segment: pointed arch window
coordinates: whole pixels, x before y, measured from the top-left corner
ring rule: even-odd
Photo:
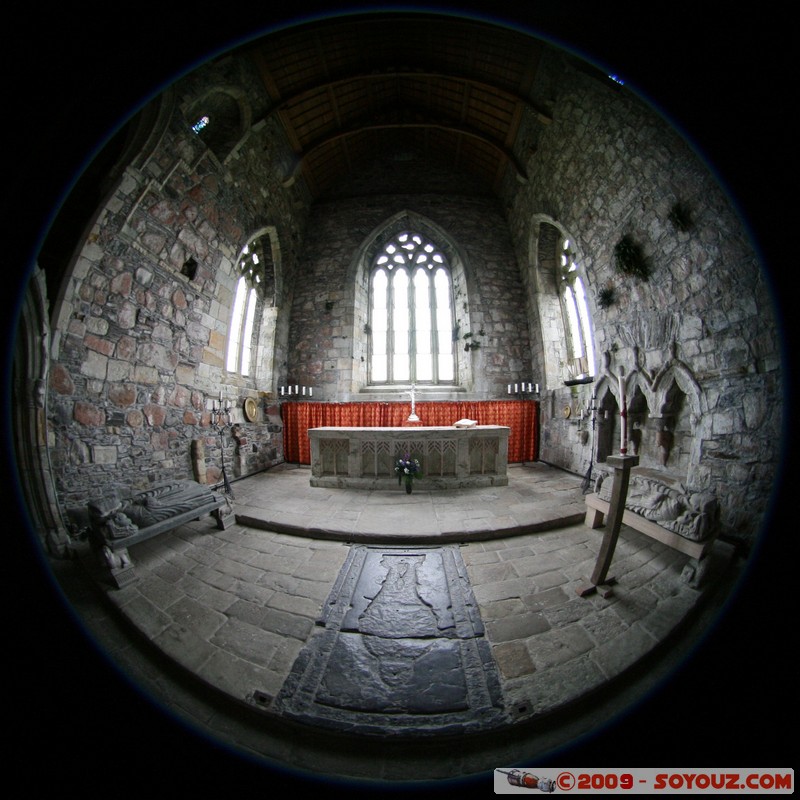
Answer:
[[[591,325],[586,294],[578,265],[569,239],[561,237],[560,250],[561,300],[565,322],[567,350],[567,366],[565,380],[578,380],[596,375],[596,366]]]
[[[271,260],[271,240],[267,234],[252,239],[244,248],[237,263],[239,274],[234,297],[229,328],[226,358],[226,370],[230,373],[237,373],[245,377],[250,375],[254,348],[254,335],[257,321],[273,271]]]
[[[446,258],[434,243],[417,233],[403,232],[389,240],[375,259],[370,276],[369,351],[369,378],[371,384],[455,384],[455,351],[452,334],[454,326],[451,274]]]

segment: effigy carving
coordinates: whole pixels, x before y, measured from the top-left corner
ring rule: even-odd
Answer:
[[[275,701],[275,709],[288,718],[338,730],[391,736],[439,731],[445,723],[452,732],[475,732],[508,720],[496,669],[459,547],[404,549],[353,546],[325,604],[318,623],[324,630],[309,639]]]
[[[127,548],[209,513],[215,517],[219,529],[228,528],[235,520],[234,510],[229,497],[217,493],[207,486],[191,481],[172,481],[157,486],[128,498],[121,498],[113,487],[105,497],[91,501],[88,505],[89,530],[90,542],[100,554],[116,585],[120,587],[134,579],[133,562]]]
[[[691,489],[680,483],[666,482],[650,476],[631,474],[625,506],[638,515],[654,522],[664,528],[692,541],[703,542],[715,535],[719,525],[720,510],[716,497],[711,493]],[[611,481],[605,481],[604,476],[600,475],[594,488],[600,498],[610,502],[611,494]]]
[[[652,475],[650,469],[637,474],[636,468],[631,471],[622,519],[622,523],[691,557],[684,567],[681,577],[688,583],[696,587],[702,583],[709,569],[708,554],[712,549],[720,530],[720,509],[716,497],[709,492],[693,489],[678,481]],[[585,497],[586,509],[585,523],[592,528],[600,528],[611,507],[612,480],[605,480],[601,473],[595,484],[595,491]]]

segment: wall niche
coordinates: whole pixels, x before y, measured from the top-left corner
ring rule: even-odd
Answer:
[[[639,456],[639,467],[658,471],[683,482],[689,475],[693,436],[691,401],[679,385],[674,375],[662,375],[665,380],[653,382],[643,372],[632,372],[627,381],[628,454]],[[608,456],[620,453],[620,407],[614,390],[615,382],[601,379],[598,397],[596,424],[596,462],[605,463]]]

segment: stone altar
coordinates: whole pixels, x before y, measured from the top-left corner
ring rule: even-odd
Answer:
[[[423,426],[407,428],[387,427],[327,427],[313,428],[308,431],[311,455],[311,486],[341,488],[397,488],[397,480],[394,467],[398,457],[408,454],[421,461],[420,488],[433,489],[507,485],[508,443],[510,427],[489,425],[477,425],[470,428],[459,428],[452,426]]]

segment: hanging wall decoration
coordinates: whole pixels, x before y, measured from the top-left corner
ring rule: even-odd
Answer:
[[[640,246],[631,236],[626,234],[617,244],[614,249],[614,263],[617,270],[622,273],[645,280],[649,277],[649,267]]]

